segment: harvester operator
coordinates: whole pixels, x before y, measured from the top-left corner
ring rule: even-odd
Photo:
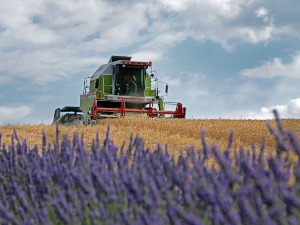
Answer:
[[[124,77],[124,81],[125,89],[124,87],[125,93],[125,95],[135,95],[137,92],[137,87],[136,80],[135,76],[130,74],[126,74]]]

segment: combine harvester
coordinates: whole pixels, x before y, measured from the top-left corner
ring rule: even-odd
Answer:
[[[59,115],[60,112],[69,110],[68,118],[72,118],[70,111],[78,115],[73,117],[74,124],[96,124],[97,119],[110,118],[120,118],[132,116],[158,117],[161,118],[167,117],[174,118],[185,118],[186,110],[181,103],[167,102],[163,102],[163,97],[168,95],[168,84],[157,79],[152,72],[152,62],[131,61],[131,57],[125,56],[111,56],[108,63],[100,66],[92,76],[84,79],[84,84],[83,93],[80,97],[80,107],[65,107],[62,109],[56,109],[53,123],[58,122],[66,124],[64,119],[65,115]],[[175,110],[165,110],[168,105],[173,105]],[[159,89],[162,85],[164,89],[162,96]],[[150,67],[151,68],[150,75],[146,70]],[[78,116],[79,113],[84,116]]]

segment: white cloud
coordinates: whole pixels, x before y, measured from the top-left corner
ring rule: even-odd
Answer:
[[[59,35],[55,34],[57,33],[49,27],[44,27],[34,23],[32,19],[35,15],[39,15],[39,13],[42,13],[42,2],[38,2],[29,0],[25,3],[20,2],[16,0],[12,0],[12,1],[1,3],[0,16],[0,24],[5,30],[1,35],[5,40],[5,42],[0,42],[0,46],[3,46],[5,43],[5,47],[12,46],[18,43],[31,44],[48,44],[56,42],[59,38]]]
[[[198,71],[197,72],[185,71],[179,71],[179,76],[178,78],[178,74],[172,74],[165,76],[167,75],[162,74],[159,78],[161,80],[168,83],[169,87],[169,92],[170,96],[167,98],[171,101],[182,101],[183,104],[188,104],[188,102],[192,102],[196,101],[197,103],[195,104],[199,104],[198,102],[199,98],[205,96],[205,98],[211,94],[210,86],[207,83],[207,79],[205,75]]]
[[[162,81],[167,83],[169,86],[173,88],[174,87],[179,87],[181,84],[181,82],[179,78],[175,78],[171,76],[161,75],[163,76],[159,76],[159,80],[163,80]]]
[[[61,51],[43,51],[35,50],[37,51],[21,52],[23,51],[9,53],[3,56],[2,60],[0,62],[0,72],[7,77],[14,78],[28,78],[38,84],[45,84],[51,81],[56,80],[60,78],[66,77],[78,67],[77,63],[72,64],[71,59],[64,59],[64,56],[67,57],[71,55],[67,52]]]
[[[188,3],[193,2],[193,0],[160,0],[157,2],[159,2],[161,7],[165,8],[165,10],[174,11],[179,12],[185,9],[186,9]]]
[[[291,100],[287,106],[287,112],[290,114],[294,115],[298,115],[299,118],[300,114],[300,98],[295,99]]]
[[[187,90],[186,93],[190,93],[189,96],[194,96],[198,94],[194,93],[198,91],[200,93],[197,95],[206,95],[203,93],[207,93],[207,76],[200,71],[193,72],[189,71],[181,71],[179,72],[181,79],[181,83],[184,90]]]
[[[265,23],[267,23],[271,21],[272,20],[269,14],[269,10],[263,7],[260,8],[255,11],[255,13],[258,18],[262,18]]]
[[[261,66],[253,68],[243,70],[239,73],[243,76],[248,77],[266,78],[283,77],[296,78],[300,78],[300,53],[299,53],[293,57],[292,62],[285,64],[283,63],[281,59],[276,57],[271,60],[266,62]]]
[[[130,51],[135,58],[143,58],[145,54],[151,56],[153,60],[161,60],[168,49],[188,38],[192,38],[201,42],[208,40],[219,43],[228,50],[233,50],[232,40],[239,39],[245,42],[253,43],[266,42],[270,40],[277,34],[283,35],[287,33],[292,34],[294,30],[292,26],[286,26],[276,27],[273,23],[273,16],[267,6],[261,6],[264,2],[253,0],[157,0],[154,5],[151,0],[133,1],[129,4],[117,4],[113,1],[88,1],[55,0],[50,2],[45,0],[38,1],[30,0],[24,2],[16,0],[2,1],[0,11],[0,43],[1,55],[0,70],[1,76],[0,83],[8,83],[8,79],[2,77],[22,77],[40,85],[70,76],[84,69],[93,69],[112,52]],[[251,23],[257,19],[261,20],[257,24]]]
[[[242,42],[246,42],[254,44],[262,42],[265,43],[273,39],[279,29],[284,32],[281,28],[273,24],[273,17],[267,7],[261,7],[259,1],[223,0],[212,1],[206,0],[196,1],[189,4],[184,11],[177,15],[177,26],[187,32],[189,36],[202,42],[209,40],[221,44],[226,49],[230,51],[235,47],[234,41],[238,40]]]
[[[273,25],[269,25],[267,26],[262,28],[250,27],[238,27],[235,29],[233,29],[234,35],[234,36],[238,37],[246,42],[252,43],[255,44],[261,42],[266,42],[272,39],[272,38],[274,34],[274,29]],[[229,37],[234,38],[231,34]]]
[[[161,52],[153,51],[141,51],[139,52],[135,52],[129,55],[132,56],[132,60],[143,61],[157,61],[161,60],[162,56],[162,53]]]
[[[246,119],[274,119],[274,117],[273,110],[277,110],[281,118],[300,118],[300,98],[290,100],[288,103],[281,105],[277,105],[269,107],[262,107],[259,112],[254,112],[252,111],[247,114]]]
[[[7,3],[1,3],[0,16],[0,40],[1,60],[0,65],[1,83],[9,83],[6,77],[15,78],[24,78],[38,85],[44,85],[50,82],[70,76],[77,72],[87,69],[93,69],[101,63],[102,58],[107,58],[104,52],[117,51],[140,41],[139,34],[140,30],[147,28],[147,13],[145,12],[148,4],[134,4],[118,6],[109,2],[103,1],[76,1],[66,0],[49,2],[44,0],[38,2],[24,3],[14,0]]]
[[[0,106],[0,123],[3,124],[7,122],[16,121],[17,121],[29,115],[33,112],[33,109],[31,107],[27,106],[18,106],[14,107],[10,106]]]
[[[186,39],[188,36],[186,31],[172,31],[172,26],[170,26],[165,27],[160,27],[161,31],[156,34],[154,38],[142,46],[143,49],[153,49],[159,52],[162,51],[164,51],[171,47],[172,47]]]

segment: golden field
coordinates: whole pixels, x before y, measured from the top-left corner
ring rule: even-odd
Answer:
[[[201,139],[201,129],[206,129],[206,139],[209,144],[217,144],[221,149],[225,149],[228,143],[228,137],[231,129],[234,129],[234,148],[238,148],[242,145],[249,149],[253,143],[259,148],[262,142],[262,137],[266,138],[267,152],[271,154],[274,149],[274,139],[270,134],[265,124],[269,122],[275,127],[275,121],[255,120],[195,120],[173,119],[143,118],[127,118],[121,119],[102,120],[97,126],[59,126],[60,137],[66,134],[71,138],[76,131],[80,136],[84,134],[84,138],[86,146],[90,146],[98,131],[101,141],[105,138],[108,125],[110,128],[110,136],[114,143],[120,147],[125,141],[125,147],[129,142],[131,134],[135,137],[137,135],[141,136],[145,142],[145,146],[155,150],[157,143],[168,146],[169,152],[176,157],[183,150],[192,145],[197,149],[202,148]],[[43,130],[47,135],[47,142],[52,144],[55,138],[56,129],[55,125],[10,125],[0,126],[0,132],[2,132],[2,144],[10,145],[11,141],[11,135],[15,128],[20,140],[26,139],[30,148],[36,145],[41,146],[42,142],[42,136]],[[300,136],[300,119],[283,119],[282,122],[286,130],[291,130]]]

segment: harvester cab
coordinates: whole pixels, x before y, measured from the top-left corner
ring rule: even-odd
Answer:
[[[98,119],[105,118],[118,118],[128,116],[168,117],[168,115],[172,118],[185,118],[185,108],[183,108],[181,103],[175,103],[177,109],[170,111],[165,109],[166,102],[163,101],[163,97],[168,94],[168,84],[157,79],[153,73],[152,66],[152,62],[131,61],[131,57],[127,56],[111,56],[111,57],[107,64],[103,64],[96,70],[92,76],[85,78],[84,83],[83,93],[80,97],[80,109],[84,115],[84,124],[95,123]],[[160,93],[159,89],[163,84],[165,93]],[[146,69],[151,68],[150,72]]]

